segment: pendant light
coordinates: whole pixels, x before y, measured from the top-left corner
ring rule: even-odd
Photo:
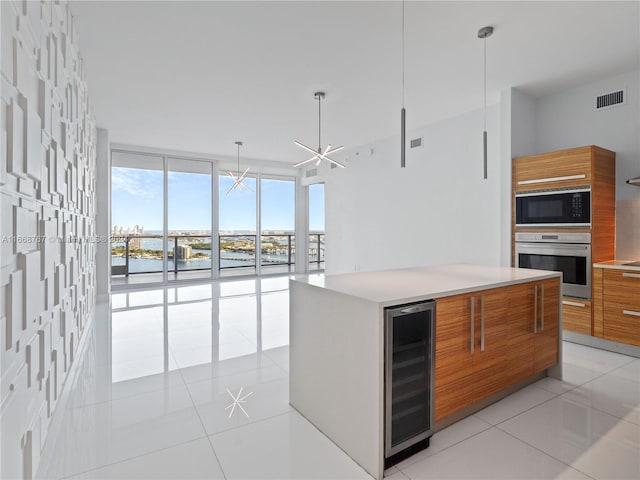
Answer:
[[[245,184],[243,182],[249,170],[249,166],[241,175],[240,172],[240,148],[244,143],[240,141],[236,141],[235,143],[237,146],[237,173],[235,174],[230,171],[227,172],[228,176],[232,178],[234,182],[225,195],[228,196],[235,189],[241,187],[253,192],[251,188]]]
[[[402,97],[401,120],[401,168],[405,168],[406,164],[406,121],[405,98],[405,1],[403,0],[402,3]]]
[[[488,166],[487,143],[486,118],[487,103],[486,70],[487,72],[486,61],[486,39],[493,34],[494,28],[491,26],[485,26],[478,31],[478,38],[483,39],[484,45],[484,101],[483,140],[483,157],[484,179],[488,179]]]
[[[309,162],[316,161],[316,165],[319,165],[323,159],[341,168],[345,168],[344,165],[328,157],[328,155],[343,149],[344,146],[333,148],[328,144],[323,153],[321,146],[321,101],[325,96],[325,92],[314,92],[314,96],[318,101],[318,146],[317,151],[297,141],[293,143],[314,155],[308,159],[295,164],[294,163],[294,168],[305,164]]]

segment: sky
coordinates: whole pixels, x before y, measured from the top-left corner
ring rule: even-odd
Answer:
[[[112,167],[112,225],[127,227],[139,225],[146,231],[162,231],[162,209],[163,171]],[[169,230],[211,230],[211,177],[206,174],[175,172],[168,172],[168,208]],[[252,189],[236,188],[227,196],[227,192],[234,182],[228,175],[221,175],[219,189],[219,231],[235,231],[256,230],[256,178],[247,178],[242,182]],[[261,184],[262,194],[262,230],[293,231],[295,222],[295,184],[291,181],[263,179]],[[324,231],[324,189],[322,184],[309,186],[310,230]]]

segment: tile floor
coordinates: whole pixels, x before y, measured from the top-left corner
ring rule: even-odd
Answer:
[[[62,429],[47,441],[37,478],[106,478],[347,479],[372,478],[288,404],[288,277],[240,280],[113,294],[111,311],[95,319],[74,383],[67,386],[70,398],[59,412]],[[430,447],[385,472],[393,480],[432,479],[640,479],[640,359],[564,342],[564,381],[544,379],[434,435]],[[234,409],[232,396],[238,399]]]

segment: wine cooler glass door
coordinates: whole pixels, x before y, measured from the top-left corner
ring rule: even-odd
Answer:
[[[432,435],[433,419],[433,374],[435,302],[423,302],[423,303],[390,308],[386,312],[386,376],[385,380],[386,400],[385,421],[386,429],[385,436],[386,442],[385,449],[386,457],[393,455],[418,442]]]

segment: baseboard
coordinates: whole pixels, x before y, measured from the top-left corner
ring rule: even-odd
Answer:
[[[640,358],[640,347],[632,345],[620,343],[600,338],[573,332],[563,331],[562,335],[564,340],[569,342],[583,345],[630,356]]]

